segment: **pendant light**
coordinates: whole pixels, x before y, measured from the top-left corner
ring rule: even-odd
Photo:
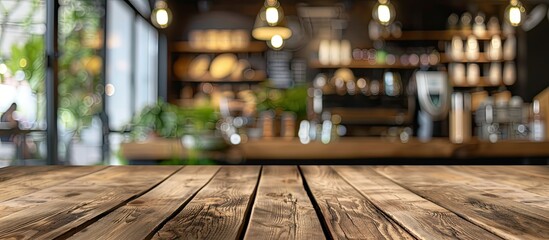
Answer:
[[[373,19],[375,20],[382,25],[387,26],[391,24],[394,21],[396,14],[394,6],[391,4],[389,0],[378,0],[378,1],[374,6],[372,13]]]
[[[525,9],[522,4],[519,0],[510,0],[510,3],[505,10],[505,18],[506,20],[510,25],[515,27],[521,25],[524,20],[526,15],[525,13]]]
[[[159,0],[155,2],[155,7],[152,12],[151,16],[151,20],[154,25],[159,28],[166,28],[171,23],[172,17],[172,13],[167,4],[165,0]]]
[[[277,0],[266,0],[263,6],[257,16],[252,33],[252,36],[256,39],[261,40],[268,41],[268,45],[273,46],[273,48],[279,48],[283,46],[283,41],[291,37],[292,33],[290,29],[286,26],[284,16],[283,10],[280,4]]]

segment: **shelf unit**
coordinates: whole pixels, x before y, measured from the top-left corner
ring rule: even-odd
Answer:
[[[485,33],[481,35],[474,34],[472,30],[432,30],[430,31],[403,31],[401,36],[397,38],[392,36],[383,39],[385,40],[396,41],[448,41],[452,40],[453,36],[459,36],[464,39],[468,36],[472,35],[476,36],[477,40],[491,40],[492,36],[497,35],[501,36],[502,40],[506,38],[506,35],[501,32],[493,32],[485,31]]]
[[[265,81],[267,77],[264,69],[254,69],[255,74],[250,78],[246,78],[241,76],[237,79],[233,79],[230,75],[223,78],[214,78],[208,73],[199,78],[192,78],[187,74],[181,75],[176,75],[174,71],[174,65],[180,57],[187,58],[187,64],[191,63],[195,57],[205,54],[210,56],[210,63],[219,55],[229,53],[233,54],[239,59],[245,59],[249,61],[250,65],[254,66],[255,61],[258,57],[262,59],[267,48],[266,42],[258,41],[251,41],[243,48],[218,49],[196,48],[190,41],[177,41],[171,43],[170,50],[170,58],[169,67],[171,83],[173,87],[171,89],[172,102],[180,106],[185,107],[192,106],[194,101],[196,94],[202,91],[203,83],[209,83],[213,85],[215,89],[222,91],[237,91],[243,87],[259,84]],[[237,105],[238,99],[234,98],[229,103],[234,110],[240,107],[233,107]],[[188,64],[187,66],[185,71],[188,71]]]
[[[362,60],[352,60],[350,64],[346,65],[342,64],[336,65],[329,64],[329,65],[322,64],[317,60],[313,60],[308,63],[310,68],[320,69],[343,68],[367,69],[414,69],[420,67],[416,65],[404,65],[400,63],[396,62],[395,64],[385,64],[371,63],[370,61]]]
[[[449,57],[444,53],[442,51],[440,54],[440,63],[484,63],[499,62],[503,62],[506,60],[502,59],[496,60],[492,60],[488,59],[486,53],[482,52],[479,53],[479,57],[477,59],[473,60],[469,60],[465,58],[456,60]]]
[[[185,53],[250,53],[254,52],[259,53],[263,52],[268,48],[264,42],[256,41],[249,42],[248,46],[244,48],[219,49],[198,49],[192,47],[190,42],[186,41],[177,41],[179,42],[174,42],[172,52]]]
[[[478,83],[473,85],[473,84],[464,83],[462,84],[457,84],[452,80],[450,78],[450,81],[454,84],[451,86],[455,87],[464,88],[486,87],[505,87],[506,85],[502,83],[501,83],[497,85],[493,85],[489,83],[489,78],[485,76],[481,76],[478,81]]]

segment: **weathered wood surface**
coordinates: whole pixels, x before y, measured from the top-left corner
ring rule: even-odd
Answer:
[[[471,184],[464,184],[463,176],[459,175],[449,167],[404,167],[392,166],[378,168],[377,171],[418,195],[425,198],[506,239],[549,239],[549,213],[546,209],[534,207],[526,204],[513,197],[508,197],[503,194],[499,194],[491,192],[492,182],[488,181],[477,182],[474,178],[468,182]]]
[[[545,166],[276,166],[176,166],[58,167],[11,167],[0,169],[0,217],[0,239],[248,239],[502,239],[549,239],[549,167]]]
[[[29,174],[1,182],[0,183],[1,194],[0,197],[0,202],[4,201],[28,194],[48,187],[57,185],[61,183],[66,182],[78,177],[82,176],[104,169],[106,166],[94,166],[86,168],[74,167],[65,167],[43,171],[39,171],[35,173]]]
[[[176,173],[149,192],[119,208],[110,214],[100,219],[96,223],[81,231],[72,238],[77,239],[143,239],[151,236],[163,222],[175,212],[190,199],[201,188],[208,182],[219,169],[219,166],[206,166],[200,167],[192,166],[188,166]]]
[[[250,240],[259,239],[311,239],[320,240],[325,239],[323,231],[312,204],[303,186],[302,179],[297,167],[293,166],[264,166],[262,172],[250,221],[245,238]]]
[[[500,239],[500,238],[473,224],[465,220],[453,213],[405,189],[377,173],[372,169],[368,167],[335,167],[334,169],[348,182],[356,188],[369,200],[385,213],[392,218],[417,238],[422,239],[471,239],[475,240],[480,239]]]
[[[162,166],[146,167],[127,167],[111,167],[92,175],[88,175],[56,186],[5,202],[16,201],[21,201],[16,212],[0,218],[0,239],[50,239],[61,236],[89,221],[119,206],[129,199],[148,190],[180,168],[178,167],[166,167]]]
[[[211,182],[196,195],[190,203],[186,205],[180,213],[167,223],[158,233],[154,235],[153,239],[235,239],[240,236],[246,221],[246,216],[253,201],[253,197],[259,176],[260,170],[260,166],[246,166],[244,167],[224,167],[214,177]]]
[[[342,179],[337,173],[327,166],[301,166],[304,175],[308,185],[323,215],[331,236],[335,239],[415,239],[392,220],[387,218],[378,209],[351,186]]]

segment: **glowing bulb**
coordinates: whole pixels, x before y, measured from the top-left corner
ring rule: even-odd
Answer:
[[[386,26],[390,24],[394,21],[395,17],[395,11],[394,6],[388,1],[390,0],[379,0],[374,7],[373,10],[372,15],[373,13],[373,18],[380,24]]]
[[[389,22],[391,16],[389,8],[387,5],[380,5],[377,10],[378,12],[378,17],[380,22],[385,23]]]
[[[275,35],[271,38],[270,42],[271,46],[275,49],[278,49],[282,47],[283,43],[283,38],[279,35]]]
[[[159,9],[156,14],[156,20],[158,24],[162,26],[163,25],[167,25],[169,19],[167,11],[164,9]]]
[[[170,24],[171,20],[171,12],[167,5],[168,4],[164,1],[161,0],[156,2],[155,8],[152,13],[151,16],[152,21],[154,25],[161,28],[165,28]]]
[[[521,12],[519,8],[520,7],[511,7],[509,10],[509,19],[510,23],[514,26],[518,26],[521,22]]]
[[[510,25],[515,27],[520,25],[521,24],[524,17],[523,15],[525,14],[525,10],[521,2],[517,0],[511,0],[505,11],[505,18]]]
[[[279,19],[279,15],[278,11],[276,7],[268,7],[266,10],[266,20],[269,24],[274,25],[278,23]]]

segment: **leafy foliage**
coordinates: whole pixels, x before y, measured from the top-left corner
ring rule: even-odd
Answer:
[[[44,40],[43,36],[31,36],[28,41],[22,44],[13,44],[11,47],[11,58],[6,61],[6,65],[11,72],[14,73],[21,70],[25,73],[25,77],[28,81],[34,93],[44,93],[45,66],[44,45]]]
[[[256,95],[258,101],[257,106],[258,111],[273,110],[277,112],[288,111],[296,113],[298,118],[305,118],[307,110],[307,87],[297,87],[286,89],[279,89],[273,88],[263,87]]]
[[[206,106],[182,109],[178,106],[159,100],[156,104],[145,107],[139,114],[134,117],[131,124],[133,137],[138,139],[141,138],[146,138],[149,133],[154,133],[160,137],[173,138],[179,138],[186,134],[198,134],[205,130],[211,130],[215,129],[215,125],[218,120],[218,116],[213,108]]]
[[[98,55],[101,46],[95,46],[88,44],[97,40],[101,36],[100,32],[101,6],[97,6],[95,1],[88,1],[66,0],[60,10],[60,15],[59,48],[61,55],[59,59],[59,84],[58,88],[59,98],[59,113],[60,119],[66,129],[77,133],[90,124],[94,115],[100,112],[101,108],[101,96],[103,89],[100,77],[102,60]]]

